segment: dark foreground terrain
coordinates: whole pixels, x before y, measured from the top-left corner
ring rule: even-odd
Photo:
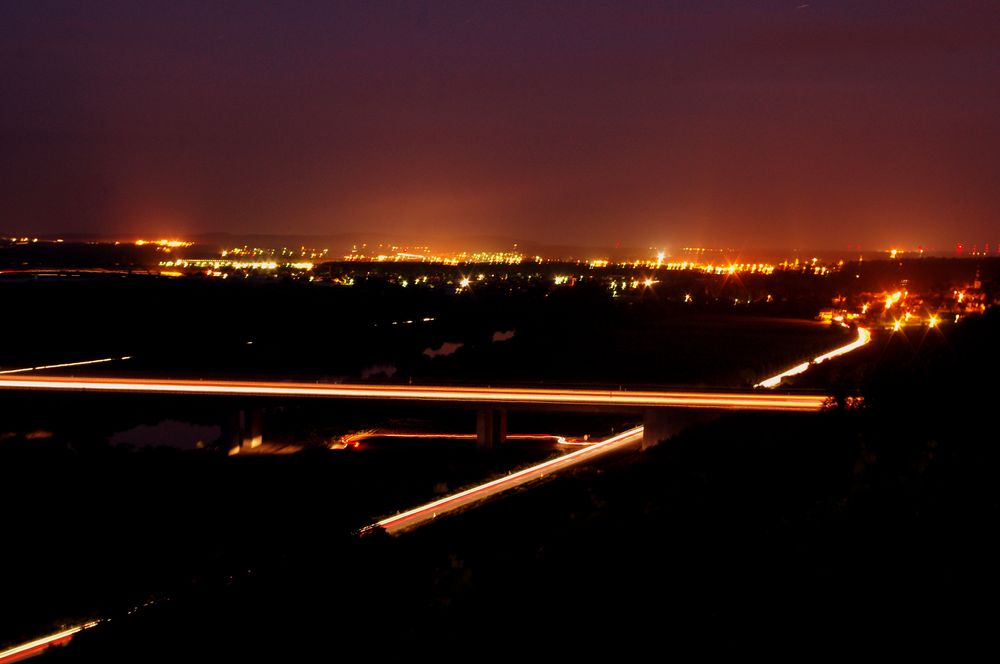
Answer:
[[[309,661],[360,653],[372,657],[424,653],[463,658],[532,652],[590,652],[603,645],[625,653],[643,645],[663,649],[694,645],[707,652],[722,645],[780,650],[808,638],[809,653],[862,648],[874,638],[898,653],[945,640],[954,652],[985,638],[995,626],[1000,575],[995,531],[1000,515],[1000,469],[991,394],[982,378],[998,375],[996,348],[1000,319],[993,310],[930,340],[900,335],[887,338],[862,380],[866,406],[811,416],[733,414],[698,427],[642,454],[623,455],[401,537],[331,538],[320,529],[295,528],[282,535],[283,554],[251,574],[205,580],[170,599],[81,635],[66,649],[52,651],[50,661],[139,660],[271,655],[280,660]]]

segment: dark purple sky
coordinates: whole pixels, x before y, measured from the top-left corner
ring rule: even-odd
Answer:
[[[664,2],[332,2],[3,0],[0,11],[0,231],[182,234],[200,231],[330,233],[364,230],[442,235],[498,234],[544,242],[676,247],[680,244],[829,248],[1000,242],[1000,8],[995,0],[699,0]]]

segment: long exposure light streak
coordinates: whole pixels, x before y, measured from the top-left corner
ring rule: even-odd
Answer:
[[[803,373],[811,366],[811,362],[804,362],[786,371],[771,377],[755,385],[757,387],[773,388],[780,384],[784,378]]]
[[[595,442],[589,446],[499,478],[381,520],[365,528],[362,532],[366,532],[380,528],[392,535],[422,525],[443,515],[531,481],[537,480],[555,472],[592,458],[641,441],[644,427],[639,426],[613,436],[602,441]]]
[[[802,363],[786,371],[766,379],[754,385],[755,388],[775,388],[787,377],[797,375],[805,372],[812,366],[833,358],[849,353],[865,345],[871,341],[871,332],[867,328],[857,327],[858,336],[855,341],[818,356],[811,361]]]
[[[577,390],[472,387],[414,386],[300,383],[269,381],[238,381],[107,378],[85,378],[46,376],[0,376],[0,389],[57,390],[105,392],[317,397],[336,398],[360,398],[415,401],[437,401],[508,405],[535,404],[621,408],[671,407],[686,408],[737,409],[810,412],[823,409],[827,397],[820,395],[763,394],[750,392],[730,393],[688,391],[666,392],[648,391]]]
[[[0,664],[9,664],[36,656],[52,645],[62,645],[68,643],[77,633],[95,626],[100,621],[92,621],[21,644],[0,652]]]
[[[104,358],[92,360],[37,366],[5,370],[0,371],[0,375],[5,374],[10,374],[21,373],[51,369],[90,365],[110,362],[130,360],[131,356]]]
[[[851,352],[869,343],[871,339],[871,332],[867,329],[862,327],[858,327],[858,338],[853,342],[812,359],[813,364],[819,364],[825,361]]]

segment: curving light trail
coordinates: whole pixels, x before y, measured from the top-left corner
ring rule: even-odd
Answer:
[[[813,364],[819,364],[825,361],[851,352],[869,343],[871,339],[871,332],[867,329],[862,327],[858,327],[858,338],[853,342],[812,359]]]
[[[818,356],[809,362],[802,363],[786,371],[766,379],[753,386],[757,388],[773,388],[778,386],[784,378],[803,373],[813,365],[819,364],[825,361],[854,351],[870,342],[872,333],[866,328],[858,327],[858,335],[857,340],[824,354]]]

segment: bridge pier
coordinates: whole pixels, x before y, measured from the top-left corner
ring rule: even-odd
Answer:
[[[662,408],[651,408],[645,410],[643,416],[643,429],[642,449],[647,449],[676,435],[690,426],[710,421],[718,417],[719,413],[715,411],[686,409],[682,410]]]
[[[258,408],[240,409],[231,411],[229,419],[225,427],[225,434],[228,444],[230,455],[260,447],[263,443],[262,426],[262,411]]]
[[[506,441],[507,429],[507,413],[505,408],[491,407],[480,407],[477,412],[477,449],[484,450],[490,450]]]
[[[655,445],[670,437],[675,433],[674,426],[671,419],[663,409],[646,409],[643,415],[643,435],[641,448],[646,449]]]

